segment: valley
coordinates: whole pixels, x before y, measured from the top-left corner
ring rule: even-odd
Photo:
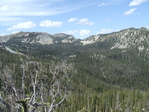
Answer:
[[[5,112],[12,110],[12,112],[21,112],[26,110],[22,103],[26,104],[27,112],[102,112],[149,112],[149,51],[149,30],[143,27],[139,29],[130,28],[107,34],[93,35],[84,39],[78,39],[71,35],[60,33],[54,35],[41,32],[21,32],[14,34],[4,36],[0,36],[0,107],[0,111]]]

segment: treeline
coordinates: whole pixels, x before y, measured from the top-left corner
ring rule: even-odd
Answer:
[[[135,90],[119,89],[110,89],[108,90],[103,92],[99,92],[99,93],[93,91],[89,91],[85,93],[82,94],[80,93],[73,94],[58,108],[57,112],[62,112],[60,111],[67,112],[148,112],[149,110],[149,93],[148,91],[144,92],[139,90]]]

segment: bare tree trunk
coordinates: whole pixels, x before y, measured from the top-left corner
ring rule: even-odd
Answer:
[[[25,78],[25,65],[22,65],[23,72],[22,75],[23,73],[22,78],[22,92],[23,96],[22,94],[22,99],[25,99],[25,89],[24,91],[25,85],[25,80],[24,82]]]
[[[10,106],[8,105],[12,105],[13,108],[17,106],[16,112],[20,110],[20,108],[23,108],[24,112],[34,112],[39,109],[40,111],[40,106],[42,106],[44,112],[51,112],[58,106],[64,102],[67,96],[68,92],[69,83],[67,83],[71,80],[69,78],[71,73],[72,67],[72,65],[65,64],[67,63],[65,62],[59,63],[59,65],[51,64],[46,63],[44,64],[34,61],[29,61],[31,62],[26,62],[21,65],[22,71],[21,69],[22,73],[19,77],[15,72],[15,66],[12,71],[7,65],[3,70],[1,78],[2,79],[4,84],[3,87],[4,92],[8,94],[10,96],[6,98],[10,103],[11,104],[7,104],[2,98],[0,98],[0,102],[4,104],[7,108],[8,111],[11,112]],[[21,79],[21,81],[19,82],[15,80]],[[4,108],[0,108],[1,111]],[[17,77],[18,76],[18,79],[14,79]],[[25,89],[29,89],[30,90],[25,90]]]

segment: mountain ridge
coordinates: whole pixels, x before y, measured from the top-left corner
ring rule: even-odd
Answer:
[[[125,29],[117,32],[113,32],[108,34],[104,34],[94,35],[87,38],[83,40],[82,41],[83,45],[94,44],[92,43],[101,42],[107,42],[112,43],[112,46],[111,44],[110,49],[114,49],[118,48],[119,49],[123,49],[130,48],[136,46],[139,48],[137,49],[141,51],[148,47],[149,43],[149,30],[147,28],[143,27],[139,29],[131,28]],[[145,44],[146,46],[143,45]],[[146,50],[148,50],[147,48]]]
[[[0,43],[5,43],[13,39],[18,38],[19,38],[19,41],[23,43],[29,43],[33,44],[31,43],[38,44],[51,44],[61,42],[66,43],[68,43],[66,42],[71,43],[76,40],[74,36],[62,33],[52,34],[54,35],[43,32],[21,32],[23,31],[13,34],[2,36],[0,36]],[[20,38],[21,36],[21,40]]]
[[[132,28],[124,29],[119,31],[106,34],[103,34],[93,35],[84,39],[76,39],[74,36],[62,33],[53,34],[50,34],[42,32],[21,32],[14,34],[4,36],[0,36],[0,42],[8,47],[13,50],[18,48],[19,46],[21,50],[22,49],[38,49],[42,46],[47,46],[41,48],[43,49],[52,49],[57,50],[63,48],[66,52],[69,48],[69,51],[77,49],[81,50],[79,49],[90,51],[89,49],[98,49],[96,50],[103,49],[107,50],[118,49],[122,50],[129,49],[134,49],[140,52],[145,51],[148,55],[149,47],[149,31],[147,28],[143,27],[139,28],[140,29]]]

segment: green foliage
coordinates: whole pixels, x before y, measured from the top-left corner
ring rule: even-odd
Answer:
[[[3,64],[16,63],[20,63],[19,56],[14,54],[12,54],[5,50],[0,48],[0,62],[5,63]]]
[[[72,90],[71,91],[65,102],[58,107],[56,107],[56,112],[140,112],[145,108],[145,112],[149,111],[149,94],[149,59],[148,55],[144,52],[140,53],[135,49],[128,49],[124,51],[118,49],[110,50],[106,49],[110,47],[106,44],[102,43],[103,44],[97,43],[93,45],[84,46],[84,47],[77,45],[66,44],[52,45],[36,45],[26,44],[22,45],[18,43],[19,51],[23,51],[23,53],[33,56],[29,61],[35,61],[40,62],[44,65],[43,68],[44,72],[40,73],[41,79],[43,82],[47,84],[46,87],[50,86],[52,82],[52,78],[48,73],[48,67],[52,66],[52,62],[59,64],[61,59],[66,59],[69,63],[73,63],[75,71],[71,77],[71,86],[68,88]],[[21,86],[20,82],[22,74],[22,69],[20,69],[20,56],[12,54],[4,50],[0,49],[0,58],[2,63],[14,69],[15,64],[15,70],[16,74],[12,74],[15,82],[18,88]],[[32,65],[30,67],[30,71],[26,71],[28,77],[25,81],[26,85],[25,88],[26,94],[30,95],[32,89],[29,84],[31,83],[29,80],[30,76],[28,75],[31,70],[33,72],[36,68],[36,66]],[[51,102],[51,97],[47,97],[45,94],[46,99]],[[68,57],[71,55],[75,55],[75,57]],[[1,88],[3,84],[1,82],[0,86]],[[66,84],[64,80],[63,84]],[[44,63],[49,63],[47,65]],[[13,48],[13,44],[11,47]],[[34,73],[31,75],[35,75]],[[39,109],[42,110],[42,108]]]
[[[145,112],[147,112],[149,107],[148,105],[149,93],[137,90],[117,89],[111,89],[105,92],[95,93],[94,91],[86,93],[87,94],[81,94],[75,93],[77,94],[72,94],[66,101],[65,103],[58,108],[58,112],[60,112],[63,110],[66,112],[121,112],[127,111],[134,112],[141,112],[144,108],[145,110]]]

